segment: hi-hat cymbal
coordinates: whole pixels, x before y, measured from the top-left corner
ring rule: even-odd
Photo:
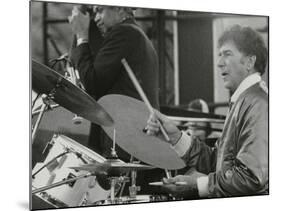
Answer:
[[[50,68],[32,59],[32,89],[38,93],[50,94],[55,88],[55,92],[53,100],[60,105],[72,112],[86,119],[99,125],[106,126],[112,126],[114,122],[110,116],[96,101],[80,88],[76,86],[66,79],[61,75]]]
[[[148,110],[146,105],[141,101],[137,100],[133,98],[121,95],[108,95],[103,97],[98,101],[101,106],[106,109],[113,119],[115,124],[114,127],[103,127],[105,131],[111,138],[113,141],[114,128],[115,126],[116,132],[116,142],[119,146],[132,155],[138,159],[146,163],[159,168],[168,169],[179,169],[184,167],[185,165],[183,161],[171,147],[169,143],[166,142],[158,137],[153,136],[149,136],[142,131],[146,126],[150,114]]]
[[[75,167],[69,167],[72,169],[76,170],[93,172],[98,173],[109,173],[107,174],[116,173],[125,173],[129,171],[136,170],[136,171],[143,170],[147,170],[155,168],[155,167],[147,165],[132,163],[126,163],[118,159],[109,159],[102,163],[99,163],[87,164]]]
[[[168,183],[164,183],[161,181],[157,182],[153,182],[149,183],[149,185],[154,186],[176,186],[187,185],[187,183],[186,182],[182,182]]]

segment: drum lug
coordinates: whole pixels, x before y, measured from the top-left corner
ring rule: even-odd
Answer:
[[[88,205],[89,199],[89,192],[85,192],[83,196],[79,206],[84,206]]]

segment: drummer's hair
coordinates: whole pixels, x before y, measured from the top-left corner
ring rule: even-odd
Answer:
[[[256,61],[254,66],[257,72],[258,72],[262,75],[265,71],[265,70],[267,63],[267,55],[268,55],[264,40],[258,32],[250,27],[243,27],[237,24],[238,25],[234,25],[227,30],[223,32],[221,36],[218,41],[218,45],[219,49],[225,42],[232,41],[240,52],[244,53],[244,55],[249,56],[256,56]]]

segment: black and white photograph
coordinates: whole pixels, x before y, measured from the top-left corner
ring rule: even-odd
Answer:
[[[143,203],[169,202],[253,196],[258,197],[269,197],[269,32],[270,24],[268,15],[163,9],[117,5],[88,4],[36,1],[30,1],[30,143],[30,209],[34,210],[63,208],[132,205]]]

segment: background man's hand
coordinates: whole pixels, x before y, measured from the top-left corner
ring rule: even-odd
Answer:
[[[68,17],[69,22],[71,25],[73,33],[76,34],[78,40],[80,38],[84,39],[88,39],[88,35],[90,19],[90,16],[87,12],[85,15],[79,10],[77,6],[74,6],[72,11],[72,15]]]

